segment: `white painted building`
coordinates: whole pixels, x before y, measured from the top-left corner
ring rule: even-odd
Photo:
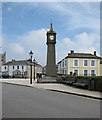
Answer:
[[[30,67],[31,63],[30,60],[25,60],[17,61],[14,60],[10,61],[2,65],[2,74],[8,74],[12,77],[30,77]],[[36,62],[35,65],[35,75],[37,78],[37,74],[42,74],[42,66]],[[34,61],[32,64],[32,73],[34,73]]]

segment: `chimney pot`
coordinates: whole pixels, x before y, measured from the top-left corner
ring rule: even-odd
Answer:
[[[75,53],[74,52],[74,50],[71,50],[71,54]]]
[[[94,51],[94,55],[96,56],[96,51]]]

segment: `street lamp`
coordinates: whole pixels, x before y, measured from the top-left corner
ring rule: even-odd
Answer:
[[[33,52],[31,50],[29,54],[30,55],[31,65],[30,64],[31,69],[31,73],[30,80],[30,84],[32,84],[32,60]]]
[[[34,60],[34,82],[35,80],[35,62],[36,60],[34,58],[33,62]]]

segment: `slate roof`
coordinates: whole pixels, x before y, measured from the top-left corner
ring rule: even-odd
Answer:
[[[10,61],[2,65],[31,65],[31,64],[30,60],[21,60],[17,61],[14,60]],[[35,64],[35,65],[40,66],[42,66],[40,64],[36,63]],[[34,62],[32,62],[32,65],[34,65]]]
[[[100,59],[102,58],[93,54],[87,53],[71,53],[73,54],[69,53],[68,52],[68,56],[67,56],[63,59],[57,63],[57,64],[61,63],[64,59],[69,58],[80,58],[93,59]]]
[[[88,58],[91,59],[89,58],[94,59],[100,59],[101,57],[93,55],[94,54],[86,53],[72,53],[74,54],[70,54],[66,57],[69,58]]]
[[[10,61],[4,64],[5,65],[27,65],[27,61],[23,60],[21,61]]]

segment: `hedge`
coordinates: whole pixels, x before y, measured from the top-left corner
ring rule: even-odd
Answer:
[[[59,77],[63,76],[68,77],[75,77],[77,80],[77,78],[80,79],[88,79],[88,81],[90,77],[91,78],[94,80],[94,89],[95,91],[99,91],[102,92],[102,76],[74,76],[61,74],[57,74],[57,76],[61,76]]]

